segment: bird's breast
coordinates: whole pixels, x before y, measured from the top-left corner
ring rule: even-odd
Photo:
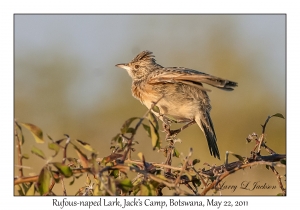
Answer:
[[[132,92],[133,96],[139,100],[149,109],[158,101],[156,105],[159,109],[159,115],[167,115],[171,116],[176,119],[182,120],[189,119],[187,120],[193,119],[196,113],[199,112],[199,101],[186,95],[176,91],[176,85],[168,84],[158,84],[154,85],[145,83],[132,83]]]

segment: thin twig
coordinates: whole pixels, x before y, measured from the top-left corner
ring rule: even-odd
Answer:
[[[153,175],[148,173],[147,176],[151,179],[159,183],[161,183],[170,188],[175,188],[175,190],[183,194],[187,195],[191,194],[182,189],[177,186],[173,183],[168,182],[157,177]]]
[[[67,196],[67,194],[65,186],[63,177],[61,177],[61,181],[62,185],[63,193],[64,196]]]
[[[156,102],[151,105],[150,109],[147,110],[147,111],[142,118],[141,117],[139,121],[136,125],[134,129],[136,132],[138,128],[142,123],[143,121],[150,112],[163,97],[163,96],[159,98]],[[123,157],[121,161],[124,162],[126,159],[130,150],[131,150],[131,146],[133,141],[133,139],[136,133],[135,131],[134,133],[132,133],[130,138],[128,140],[127,147],[124,153]]]
[[[100,180],[103,185],[103,186],[108,194],[112,196],[116,195],[108,188],[109,187],[105,184],[105,180],[103,180],[103,176],[98,177],[100,178]]]
[[[17,139],[18,156],[18,165],[20,166],[18,172],[19,170],[19,177],[23,177],[24,173],[23,175],[23,164],[22,160],[23,160],[21,148],[22,144],[21,140],[19,138],[18,133],[15,127],[15,136]]]
[[[163,164],[171,166],[172,162],[172,158],[174,147],[174,143],[172,139],[171,141],[170,139],[169,144],[166,149],[167,150],[166,153],[167,153],[165,163]],[[171,169],[166,167],[164,169],[164,173],[167,174],[167,173],[171,173]]]
[[[204,185],[206,189],[207,186],[207,182],[203,179],[202,175],[199,171],[195,171],[197,170],[193,167],[195,166],[192,167],[193,170],[201,180],[201,181]]]
[[[220,182],[229,175],[236,172],[236,171],[240,171],[239,170],[254,166],[254,165],[258,165],[262,164],[265,165],[281,167],[285,167],[285,165],[280,163],[276,163],[263,161],[255,161],[255,162],[244,164],[236,167],[231,170],[227,171],[225,171],[220,175],[218,176],[216,180],[215,180],[207,187],[202,191],[201,195],[206,195],[207,192],[211,189],[212,189]]]
[[[65,134],[63,135],[65,135],[67,139],[66,138],[66,143],[64,147],[63,153],[63,157],[62,164],[66,164],[65,163],[67,159],[67,148],[70,142],[70,138],[69,135]],[[63,195],[66,196],[67,194],[64,182],[64,178],[63,175],[60,175],[60,179],[62,184]]]
[[[188,156],[185,157],[185,159],[184,163],[182,167],[182,169],[176,179],[174,184],[176,187],[179,183],[179,182],[184,170],[186,170],[187,164],[189,159],[192,154],[192,148],[190,148],[190,152],[189,152]]]
[[[280,189],[281,188],[283,196],[284,195],[286,195],[286,190],[283,186],[280,175],[276,169],[275,170],[274,166],[272,166],[270,167],[272,171],[273,171],[276,176]]]

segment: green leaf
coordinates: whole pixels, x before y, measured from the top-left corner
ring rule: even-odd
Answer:
[[[59,145],[61,145],[59,144],[65,140],[67,139],[65,138],[57,140],[54,142]]]
[[[35,194],[35,185],[33,182],[30,187],[26,193],[26,196],[31,196]]]
[[[51,174],[46,165],[41,171],[39,175],[38,181],[37,184],[39,191],[40,195],[44,195],[45,194],[49,191],[50,183]]]
[[[52,163],[58,170],[62,175],[63,173],[63,176],[67,178],[72,176],[73,174],[73,173],[69,166],[63,164],[59,162],[55,162],[53,163]]]
[[[133,186],[132,182],[131,181],[131,180],[126,178],[126,179],[120,181],[118,185],[124,192],[127,192],[131,190]]]
[[[160,113],[160,110],[158,106],[154,106],[152,109],[154,112],[159,113]]]
[[[154,188],[152,184],[141,184],[140,189],[140,195],[145,196],[151,196],[156,195]]]
[[[194,178],[193,183],[199,187],[201,184],[201,183],[200,179],[195,179]]]
[[[129,127],[126,132],[126,133],[130,133],[135,134],[136,130],[134,128],[130,127]]]
[[[29,155],[28,154],[24,154],[23,153],[22,158],[27,159],[29,159]]]
[[[144,124],[142,124],[143,127],[147,133],[149,137],[151,137],[151,133],[150,128],[148,125]]]
[[[55,154],[51,157],[55,157],[58,153],[60,149],[60,146],[56,143],[49,143],[48,146],[48,148],[55,151]]]
[[[96,196],[101,196],[102,195],[100,189],[98,188],[100,188],[99,184],[96,184],[94,188],[93,195]]]
[[[142,184],[140,186],[140,195],[143,196],[149,196],[150,195],[150,191],[147,186],[146,186]]]
[[[271,116],[272,117],[277,117],[285,119],[283,115],[281,113],[277,113]]]
[[[115,169],[117,170],[111,170],[113,171],[109,174],[115,178],[118,178],[119,176],[119,170]]]
[[[122,127],[121,129],[121,133],[123,134],[127,133],[127,131],[130,125],[134,120],[139,119],[138,117],[133,117],[131,118],[126,121],[125,122]]]
[[[117,142],[118,139],[120,135],[119,133],[114,137],[112,138],[111,143],[113,143]]]
[[[72,175],[73,179],[69,184],[70,186],[74,184],[75,180],[75,177],[73,176]]]
[[[89,143],[87,143],[78,139],[75,140],[79,143],[79,145],[92,152],[94,152],[94,150]]]
[[[199,159],[194,159],[192,163],[192,165],[194,165],[201,162],[200,161]]]
[[[156,130],[160,129],[159,128],[159,126],[156,116],[151,112],[149,112],[148,117],[149,121],[153,124]]]
[[[32,153],[42,158],[43,159],[45,159],[45,155],[44,155],[43,151],[34,146],[33,146],[31,150]]]
[[[50,135],[47,134],[47,136],[52,142],[53,140]]]
[[[18,134],[17,134],[19,138],[20,140],[21,138],[21,145],[23,145],[25,141],[24,136],[22,131],[22,127],[20,126],[16,120],[15,119],[15,124],[16,124],[20,131],[20,134],[18,131]]]
[[[112,177],[108,177],[108,180],[107,185],[109,189],[110,189],[114,196],[115,194],[116,196],[116,190],[117,192],[116,185],[116,184],[113,178]]]
[[[232,153],[231,152],[232,155],[238,159],[240,159],[238,160],[244,162],[244,158],[242,156]]]
[[[89,186],[91,182],[91,180],[89,176],[89,174],[87,174],[86,179],[86,184],[85,182],[86,186]]]
[[[17,190],[20,196],[24,196],[25,195],[21,186],[19,185],[15,186],[17,187]]]
[[[35,141],[38,143],[44,143],[43,137],[43,133],[41,129],[38,127],[32,124],[28,123],[21,123],[21,125],[30,131],[34,137]]]
[[[178,159],[180,155],[180,154],[178,150],[174,147],[173,154],[173,156],[177,157]]]
[[[149,121],[150,135],[152,142],[152,147],[154,151],[156,148],[160,149],[160,145],[159,130],[158,132],[159,127],[158,122],[156,118],[153,113],[149,113],[148,117]],[[145,127],[144,125],[144,129],[148,129]]]

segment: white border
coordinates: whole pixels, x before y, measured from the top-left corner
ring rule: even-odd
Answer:
[[[296,206],[298,199],[296,188],[298,184],[296,177],[298,177],[297,148],[300,148],[298,136],[299,118],[299,81],[300,77],[299,60],[299,36],[299,25],[300,19],[298,5],[296,1],[291,2],[283,1],[279,3],[276,1],[242,1],[238,0],[232,1],[173,1],[159,1],[155,0],[147,1],[74,1],[60,1],[56,0],[48,1],[22,1],[20,0],[10,1],[4,0],[1,5],[1,16],[0,20],[1,26],[1,68],[0,73],[1,107],[0,111],[1,121],[1,137],[1,181],[0,201],[2,209],[9,209],[21,207],[23,209],[29,208],[32,209],[39,208],[48,209],[52,208],[52,197],[13,197],[13,160],[13,152],[11,151],[13,135],[13,24],[13,14],[16,13],[240,13],[287,13],[287,126],[288,166],[288,180],[287,197],[214,197],[217,201],[236,200],[248,200],[250,208],[279,207]],[[85,197],[67,197],[71,200],[94,200],[99,198]],[[170,197],[152,198],[154,199],[169,199]],[[206,201],[207,197],[198,198]],[[60,200],[64,197],[58,197]]]

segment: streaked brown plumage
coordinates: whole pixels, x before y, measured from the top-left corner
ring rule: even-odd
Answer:
[[[202,82],[224,90],[233,90],[233,88],[237,86],[237,83],[194,70],[181,67],[163,67],[155,62],[154,55],[149,51],[144,51],[139,54],[129,63],[117,64],[116,66],[127,70],[132,79],[132,92],[133,96],[141,101],[148,109],[151,108],[152,104],[160,100],[156,105],[159,109],[161,113],[152,112],[162,120],[165,117],[169,116],[181,122],[188,122],[195,121],[204,133],[206,137],[211,155],[215,157],[220,158],[218,147],[216,142],[217,140],[212,121],[209,113],[211,109],[210,101],[206,91],[210,91],[202,86]]]

